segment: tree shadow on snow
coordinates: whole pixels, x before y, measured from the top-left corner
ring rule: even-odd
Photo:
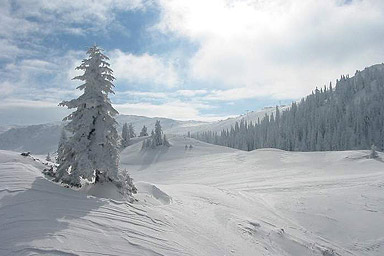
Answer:
[[[13,192],[0,200],[0,255],[7,255],[43,254],[52,255],[75,255],[61,251],[52,248],[56,244],[60,243],[60,247],[70,250],[69,245],[66,245],[67,238],[62,235],[54,235],[60,231],[73,228],[70,224],[71,220],[82,218],[94,210],[99,208],[106,203],[96,198],[88,198],[85,194],[62,187],[41,177],[37,177],[33,183],[31,188],[20,192]],[[39,240],[44,240],[44,242],[39,242]],[[43,249],[52,247],[51,249]],[[78,229],[82,227],[75,227]]]
[[[142,152],[142,163],[140,169],[137,171],[141,171],[146,169],[154,163],[156,163],[161,157],[163,155],[167,153],[170,147],[162,146],[161,147],[153,149],[147,149]]]

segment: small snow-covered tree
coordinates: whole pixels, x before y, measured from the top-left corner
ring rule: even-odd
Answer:
[[[121,144],[122,148],[124,148],[128,146],[129,145],[129,141],[130,139],[128,127],[127,123],[124,123],[122,130],[122,137],[121,135],[122,139]]]
[[[144,125],[140,133],[139,137],[141,137],[148,136],[147,127]]]
[[[135,133],[133,124],[131,122],[128,126],[128,130],[129,138],[133,138],[136,137],[136,133]]]
[[[133,200],[132,195],[137,193],[137,189],[133,183],[133,180],[126,169],[123,169],[119,174],[119,181],[114,183],[116,184],[122,194],[131,200],[131,203]]]
[[[151,148],[153,149],[157,147],[162,145],[165,146],[170,147],[171,145],[168,140],[165,134],[163,134],[162,129],[160,123],[160,121],[156,121],[155,128],[155,130],[153,130],[152,129],[150,138],[147,139],[143,141],[142,148],[142,150],[149,148]]]
[[[156,146],[158,146],[163,144],[162,139],[162,128],[159,120],[157,120],[155,124],[154,138],[154,142]]]
[[[108,96],[109,93],[113,93],[113,73],[108,62],[109,59],[98,47],[94,46],[87,51],[89,57],[83,60],[81,64],[75,69],[84,71],[83,75],[73,78],[85,82],[76,88],[82,90],[83,94],[76,99],[61,102],[59,106],[65,106],[76,110],[64,119],[70,121],[64,128],[73,134],[65,143],[60,157],[61,161],[56,174],[56,181],[60,181],[72,186],[81,186],[80,178],[102,182],[106,180],[116,180],[118,175],[118,163],[119,159],[117,146],[119,137],[116,128],[117,123],[113,117],[119,113],[112,106]]]
[[[52,160],[49,152],[48,154],[47,152],[46,161],[51,161]]]
[[[67,140],[67,137],[65,129],[62,129],[57,152],[57,163],[60,164],[63,162],[65,155],[65,151],[64,153],[65,148],[65,144]]]
[[[377,158],[378,158],[378,153],[376,151],[376,146],[374,145],[371,146],[370,158],[374,159]]]

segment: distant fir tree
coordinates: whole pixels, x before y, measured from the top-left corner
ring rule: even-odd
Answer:
[[[113,72],[110,68],[109,59],[98,47],[94,46],[87,51],[89,57],[83,60],[81,65],[75,69],[84,71],[83,75],[73,78],[85,82],[76,88],[82,90],[83,94],[76,99],[69,101],[64,101],[58,105],[76,110],[63,120],[70,121],[64,128],[72,134],[65,143],[62,150],[59,150],[59,159],[61,160],[56,173],[56,180],[72,186],[81,186],[81,182],[80,178],[86,179],[90,181],[95,180],[99,182],[118,179],[118,164],[119,158],[117,146],[119,137],[116,129],[117,123],[114,118],[118,113],[112,106],[108,96],[109,93],[114,93],[112,81],[115,79],[112,74]]]
[[[133,124],[131,122],[128,126],[128,130],[129,138],[133,138],[137,136],[136,135]]]
[[[163,144],[162,135],[163,131],[162,133],[162,128],[159,120],[157,120],[155,124],[154,139],[153,137],[155,145],[158,146]]]
[[[141,137],[148,136],[147,127],[144,125],[139,135],[139,137]]]
[[[171,145],[168,140],[165,134],[163,134],[161,126],[160,121],[157,120],[155,126],[155,130],[153,130],[152,129],[150,138],[147,139],[143,141],[142,145],[141,150],[144,150],[150,148],[154,149],[155,148],[159,146],[163,146],[170,147]]]
[[[57,155],[57,161],[56,161],[59,165],[64,161],[65,153],[65,145],[67,141],[67,137],[65,129],[63,128],[61,132],[61,133],[58,146]]]
[[[128,124],[126,123],[124,123],[122,130],[122,134],[121,138],[122,136],[121,144],[122,148],[124,148],[128,146],[129,144],[130,136],[128,128]]]

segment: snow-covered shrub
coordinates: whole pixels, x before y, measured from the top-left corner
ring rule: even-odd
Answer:
[[[371,146],[370,158],[374,159],[377,158],[378,158],[378,153],[376,151],[376,146],[374,145]]]
[[[147,127],[144,125],[140,133],[139,137],[141,137],[148,136]]]
[[[123,195],[132,201],[132,196],[137,193],[137,189],[133,183],[133,180],[126,169],[122,170],[121,169],[118,176],[118,180],[114,181],[114,183]]]
[[[56,177],[56,172],[55,174],[54,167],[52,166],[49,167],[51,168],[47,168],[42,171],[42,173],[48,176],[53,178]]]

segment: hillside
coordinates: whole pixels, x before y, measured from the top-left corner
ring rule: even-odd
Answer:
[[[107,186],[91,191],[78,192],[60,186],[45,179],[40,172],[44,166],[12,152],[0,151],[0,255],[240,255],[334,255],[382,255],[384,251],[383,231],[384,227],[383,187],[384,175],[382,161],[365,158],[368,151],[320,152],[305,153],[266,149],[247,152],[209,144],[180,136],[170,136],[171,147],[140,152],[140,142],[125,149],[121,155],[121,167],[129,170],[139,190],[138,201],[132,204],[116,199],[108,199],[113,191]],[[192,145],[192,149],[185,150],[185,145]],[[97,195],[105,198],[91,196],[84,193]]]
[[[266,115],[270,115],[275,112],[275,107],[266,107],[260,110],[255,111],[251,111],[246,114],[240,115],[236,117],[228,118],[226,119],[199,125],[181,128],[176,126],[176,129],[170,129],[168,132],[172,134],[187,134],[188,132],[192,133],[197,133],[207,131],[220,132],[224,129],[230,129],[236,122],[240,122],[241,120],[245,120],[249,122],[256,122],[259,120],[263,119]],[[282,111],[289,108],[289,106],[281,106],[278,108]]]
[[[174,130],[178,133],[188,127],[198,127],[202,125],[206,124],[206,122],[196,121],[190,120],[192,121],[184,121],[176,120],[168,118],[160,118],[154,117],[154,118],[142,116],[130,115],[120,115],[116,118],[121,128],[124,123],[132,123],[135,128],[136,132],[139,133],[144,124],[148,128],[148,132],[155,128],[154,127],[156,120],[160,120],[163,130],[168,133],[173,133]]]
[[[49,123],[51,124],[46,124],[26,126],[8,126],[0,127],[0,149],[18,151],[29,151],[35,154],[45,154],[56,151],[63,124],[61,123]],[[119,125],[118,129],[121,130],[124,123],[132,123],[138,135],[144,124],[147,127],[149,132],[153,129],[156,120],[160,120],[164,132],[168,134],[187,134],[189,130],[191,132],[203,131],[213,129],[218,131],[225,128],[228,128],[236,122],[242,119],[253,120],[254,122],[258,118],[262,118],[265,114],[269,114],[273,112],[275,108],[267,108],[260,111],[251,112],[246,116],[241,116],[237,117],[210,123],[197,121],[183,121],[166,118],[153,118],[141,116],[129,115],[120,115],[116,118]]]
[[[370,149],[373,144],[380,150],[384,151],[384,64],[379,64],[366,68],[362,71],[357,71],[353,77],[343,76],[337,82],[335,87],[316,88],[312,93],[298,102],[293,102],[290,108],[279,110],[279,114],[270,115],[263,118],[257,123],[244,120],[238,121],[231,127],[218,134],[215,129],[193,134],[194,137],[200,140],[216,144],[250,151],[259,148],[277,148],[292,151],[330,151],[341,150]]]
[[[56,151],[63,124],[64,123],[48,123],[50,124],[45,124],[16,127],[8,126],[0,127],[0,149],[5,150],[11,150],[20,152],[25,151],[29,151],[35,154],[45,154]],[[119,115],[117,119],[119,126],[118,128],[121,132],[122,125],[125,123],[132,123],[135,128],[136,133],[139,134],[143,125],[147,126],[149,133],[153,128],[156,120],[161,120],[162,127],[165,132],[178,130],[183,131],[188,128],[205,124],[205,122],[193,121],[182,121],[164,118],[151,118],[142,116],[128,115]]]
[[[8,129],[2,133],[0,133],[0,149],[7,150],[19,151],[20,152],[24,151],[28,151],[32,152],[36,154],[46,154],[49,152],[53,152],[57,150],[57,146],[61,131],[63,125],[59,123],[48,124],[34,125],[22,127],[16,127]]]

